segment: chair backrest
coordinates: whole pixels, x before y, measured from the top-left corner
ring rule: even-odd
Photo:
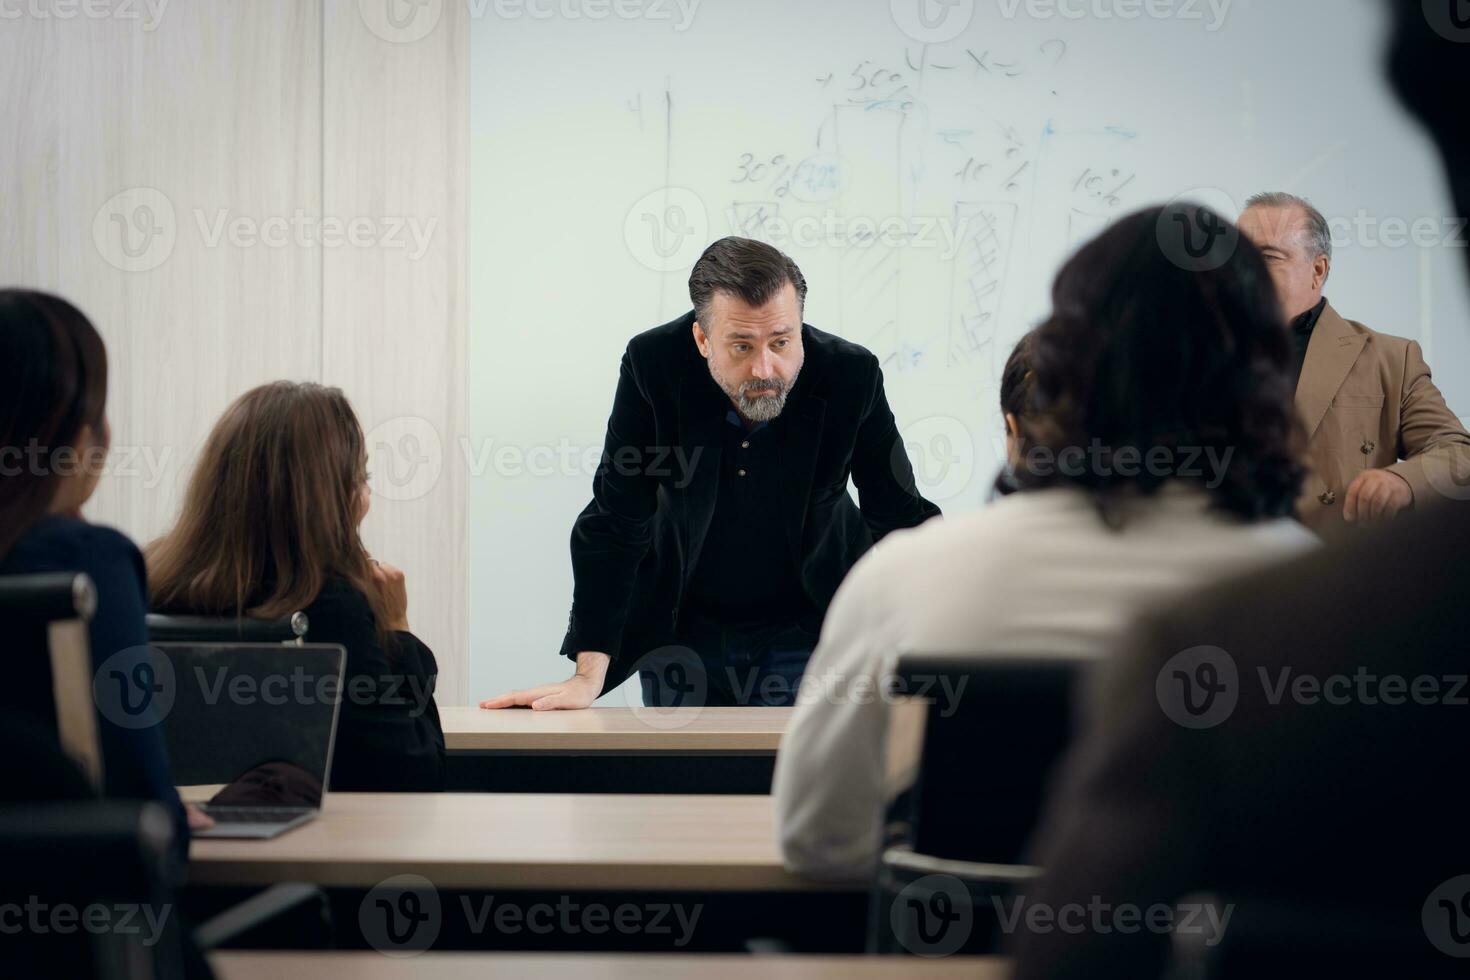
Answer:
[[[159,803],[82,802],[0,806],[0,868],[4,868],[6,899],[32,908],[18,930],[0,930],[0,962],[4,962],[6,975],[88,977],[100,980],[169,980],[183,976],[182,936],[170,884],[178,876],[171,817]]]
[[[24,637],[45,637],[45,648],[22,653],[48,659],[58,738],[65,752],[80,767],[91,786],[100,790],[104,776],[93,687],[94,674],[87,626],[96,609],[97,595],[90,577],[82,573],[64,572],[0,577],[0,615],[9,634]]]
[[[1072,708],[1077,682],[1093,659],[1084,657],[974,657],[909,655],[901,658],[894,674],[895,693],[906,695],[909,704],[896,706],[888,767],[890,773],[887,844],[936,858],[999,865],[1017,865],[1036,825],[1053,770],[1073,736]]]
[[[212,617],[150,613],[146,618],[150,642],[196,643],[279,643],[298,644],[305,642],[309,626],[309,620],[305,613],[299,611],[277,619],[259,619],[247,617]]]
[[[32,714],[13,714],[0,714],[0,744],[5,747],[6,763],[0,783],[0,806],[19,803],[78,801],[97,798],[97,789],[92,786],[81,769],[62,747],[54,727]]]
[[[885,844],[874,878],[868,930],[868,951],[875,953],[907,953],[928,956],[998,953],[1004,938],[995,903],[1016,900],[1040,871],[1020,863],[1038,819],[1051,774],[1072,736],[1072,703],[1079,678],[1092,660],[1079,657],[970,657],[909,655],[899,659],[887,696],[895,699],[890,711],[885,763]]]

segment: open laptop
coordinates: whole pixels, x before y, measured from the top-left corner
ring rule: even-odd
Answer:
[[[218,785],[223,787],[199,808],[216,822],[213,828],[192,832],[195,837],[269,839],[313,819],[320,811],[326,795],[343,690],[346,650],[340,645],[153,643],[162,727],[174,778],[179,785]]]

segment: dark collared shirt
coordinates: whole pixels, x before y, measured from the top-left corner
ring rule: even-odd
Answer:
[[[1290,326],[1294,357],[1295,381],[1299,384],[1312,334],[1327,304],[1325,296],[1315,307],[1295,319]]]
[[[684,608],[698,615],[733,627],[791,623],[812,612],[786,532],[786,508],[793,505],[783,489],[783,462],[779,456],[781,427],[789,423],[782,417],[747,429],[733,408],[726,416],[715,510],[685,596]]]

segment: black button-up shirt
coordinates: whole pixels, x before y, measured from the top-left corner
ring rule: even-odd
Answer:
[[[733,627],[794,622],[812,611],[786,534],[783,508],[793,506],[788,493],[783,491],[779,439],[782,425],[790,423],[782,417],[747,429],[733,408],[727,414],[715,511],[685,595],[684,607],[699,616]]]
[[[1293,344],[1294,363],[1294,380],[1299,384],[1304,365],[1308,347],[1313,332],[1327,304],[1325,296],[1315,307],[1299,317],[1291,324],[1290,331]]]

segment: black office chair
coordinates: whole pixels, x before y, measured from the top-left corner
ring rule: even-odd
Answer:
[[[1168,980],[1291,980],[1313,976],[1399,976],[1420,978],[1465,977],[1467,963],[1432,945],[1419,907],[1381,908],[1377,903],[1383,896],[1332,896],[1321,898],[1262,898],[1203,894],[1184,897],[1179,904],[1191,911],[1212,906],[1213,915],[1196,915],[1197,925],[1225,922],[1223,931],[1183,929],[1171,933],[1171,958],[1165,975]]]
[[[1021,863],[1025,847],[1035,829],[1052,775],[1073,734],[1073,701],[1080,677],[1093,660],[1083,657],[988,657],[971,659],[912,655],[900,659],[895,671],[895,690],[909,695],[891,707],[886,766],[888,777],[884,848],[875,877],[869,927],[870,952],[942,955],[958,952],[993,952],[999,940],[993,902],[1010,901],[1040,870]]]
[[[202,954],[241,941],[260,928],[280,928],[285,919],[316,924],[307,931],[329,932],[329,913],[325,895],[317,886],[281,883],[221,913],[190,932],[182,921],[173,883],[181,877],[169,814],[159,803],[93,801],[0,806],[0,901],[42,911],[0,938],[0,953],[7,977],[64,977],[103,980],[174,980],[210,976]],[[63,933],[53,915],[66,909],[71,926]],[[87,914],[100,917],[87,926]]]
[[[264,935],[315,936],[329,933],[326,896],[314,886],[278,884],[224,911],[191,932],[185,932],[173,887],[183,877],[168,811],[154,802],[100,800],[57,740],[54,732],[31,716],[0,716],[0,740],[7,752],[6,776],[0,780],[0,903],[20,905],[25,917],[18,929],[0,930],[0,959],[5,977],[146,978],[152,980],[208,976],[201,953],[227,944],[240,945]],[[110,915],[103,929],[85,929],[81,911],[98,906]],[[78,910],[69,933],[53,929],[52,909]],[[26,903],[45,912],[32,920]]]
[[[141,903],[155,896],[159,875],[166,890],[181,877],[167,813],[156,804],[129,804],[99,801],[103,771],[87,624],[96,608],[97,593],[89,577],[79,572],[0,577],[0,617],[13,644],[7,649],[15,684],[50,682],[53,703],[44,710],[0,712],[0,744],[6,747],[6,765],[0,781],[0,903],[51,895],[50,903],[83,909],[115,893],[135,896],[111,901]],[[208,975],[192,947],[175,945],[158,951],[141,950],[121,930],[86,944],[71,934],[40,933],[31,928],[0,943],[5,976],[134,978]],[[273,926],[295,936],[330,934],[316,923],[328,917],[325,895],[311,885],[283,884],[266,890],[214,917],[194,933],[193,942],[203,949],[237,941]]]
[[[172,827],[166,811],[156,803],[108,803],[97,801],[23,804],[0,808],[0,858],[7,901],[38,909],[4,938],[7,977],[93,977],[99,980],[132,980],[185,977],[184,952],[169,888],[173,867]],[[106,921],[84,926],[86,913],[97,907],[105,911]],[[70,915],[70,923],[56,919],[57,915]]]
[[[54,725],[59,744],[95,790],[101,788],[103,772],[93,695],[93,673],[87,627],[97,605],[97,594],[89,575],[65,572],[0,577],[0,622],[21,656],[32,656],[36,659],[19,670],[11,682],[51,688],[52,704],[38,715]],[[17,692],[23,699],[36,696],[28,692]]]
[[[305,642],[309,626],[309,620],[305,613],[298,611],[287,616],[269,620],[244,617],[211,617],[174,615],[151,613],[146,617],[149,639],[153,642],[214,643],[272,643],[299,644]]]

